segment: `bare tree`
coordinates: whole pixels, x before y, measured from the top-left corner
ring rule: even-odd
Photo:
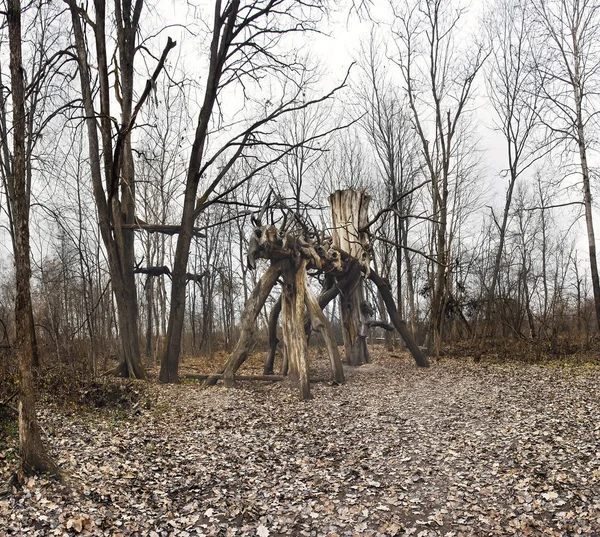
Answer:
[[[502,257],[514,190],[518,179],[536,162],[538,155],[533,147],[532,140],[538,117],[540,97],[536,87],[537,79],[533,65],[532,32],[529,3],[522,0],[498,0],[491,9],[489,17],[486,22],[486,28],[492,45],[487,80],[488,95],[497,116],[496,125],[497,130],[502,133],[506,146],[507,168],[502,173],[508,180],[503,211],[500,221],[493,214],[493,219],[497,227],[498,239],[491,276],[491,282],[486,292],[487,297],[484,322],[489,322],[496,289],[500,273]],[[486,329],[484,324],[483,336]]]
[[[385,250],[393,249],[393,259],[395,266],[395,279],[390,279],[392,267],[382,262],[381,275],[395,282],[398,307],[401,317],[403,312],[403,266],[406,267],[407,302],[413,327],[415,318],[413,277],[411,253],[408,247],[408,232],[414,217],[416,180],[422,171],[417,138],[412,127],[410,111],[406,99],[400,87],[395,87],[389,74],[390,63],[386,65],[384,44],[373,29],[370,37],[361,54],[363,60],[359,62],[362,74],[362,80],[357,92],[359,110],[361,114],[360,123],[374,151],[375,162],[383,185],[383,197],[380,201],[382,218],[376,227],[372,226],[373,239],[382,238],[379,248]],[[386,236],[384,231],[389,218],[391,233]]]
[[[457,44],[456,36],[465,13],[463,8],[455,8],[453,0],[419,0],[401,9],[395,9],[394,33],[397,40],[399,51],[398,63],[402,71],[414,128],[419,139],[427,176],[431,183],[432,209],[431,245],[433,262],[429,285],[431,298],[429,344],[436,354],[440,349],[451,270],[453,262],[449,246],[449,227],[453,189],[452,183],[459,184],[460,180],[456,167],[458,142],[461,132],[461,123],[472,95],[473,83],[487,55],[482,45],[474,44],[471,50]]]
[[[140,129],[142,133],[136,146],[136,176],[138,183],[136,206],[136,221],[140,226],[149,223],[160,226],[171,226],[176,229],[177,209],[176,193],[178,184],[185,175],[186,162],[182,152],[185,142],[182,132],[186,131],[190,118],[188,107],[188,87],[185,83],[173,84],[171,80],[160,79],[155,88],[155,105],[143,108]],[[163,341],[166,334],[167,308],[167,282],[170,275],[170,272],[155,272],[156,278],[146,272],[146,276],[141,278],[145,300],[146,343],[145,348],[146,356],[158,360],[164,350]],[[145,259],[145,269],[150,270],[168,266],[171,261],[169,251],[172,244],[172,237],[163,233],[140,233],[139,239],[143,246]]]
[[[19,423],[19,441],[22,470],[27,473],[35,471],[60,474],[59,470],[44,448],[35,412],[36,400],[36,391],[34,379],[34,330],[30,283],[31,277],[29,220],[31,193],[27,172],[27,153],[26,149],[27,137],[26,90],[22,54],[21,5],[19,0],[8,0],[5,14],[9,32],[12,114],[12,138],[13,144],[12,165],[6,177],[13,223],[13,249],[15,265],[16,287],[15,312],[16,328],[16,346],[18,358],[20,378]],[[8,140],[3,140],[3,145],[8,144]]]
[[[257,173],[292,149],[280,140],[273,141],[273,131],[267,126],[289,112],[303,109],[331,97],[336,90],[320,98],[310,99],[306,97],[309,73],[298,54],[293,52],[286,57],[281,51],[288,33],[312,31],[325,6],[323,1],[295,2],[287,0],[229,0],[225,2],[216,0],[213,15],[209,65],[203,99],[191,152],[185,185],[181,223],[174,260],[170,310],[166,347],[161,364],[160,381],[165,382],[178,382],[178,366],[185,315],[186,276],[194,223],[200,214],[210,205],[217,202],[248,179],[244,177],[227,189],[216,191],[237,160],[244,155],[249,158],[256,146],[270,147],[277,154],[270,160],[254,153],[255,164],[249,176]],[[268,73],[282,76],[281,91],[262,100],[262,111],[244,122],[237,122],[237,133],[209,153],[208,137],[212,130],[222,126],[223,116],[214,109],[222,104],[224,91],[237,83],[254,85]],[[198,196],[201,179],[208,174],[212,179]],[[252,101],[246,100],[249,108]]]
[[[88,134],[88,147],[94,195],[103,242],[107,252],[112,285],[118,312],[122,357],[118,373],[140,379],[146,376],[141,362],[138,335],[138,309],[134,270],[134,232],[131,226],[135,224],[135,171],[131,140],[131,134],[138,114],[163,68],[168,52],[176,45],[170,38],[142,94],[134,108],[134,59],[138,51],[137,40],[140,19],[144,4],[143,0],[115,0],[114,7],[118,63],[114,67],[118,79],[116,88],[121,114],[115,137],[110,94],[111,90],[109,60],[107,48],[107,20],[105,0],[94,0],[94,15],[90,15],[73,0],[65,0],[70,9],[76,53],[79,64],[79,78]],[[95,83],[92,79],[87,31],[91,26],[100,94],[100,108],[97,112],[93,91]]]
[[[597,324],[600,330],[600,279],[598,268],[593,216],[589,154],[591,147],[591,133],[597,113],[597,93],[600,86],[600,48],[596,42],[600,31],[600,4],[592,0],[536,0],[532,3],[539,28],[538,37],[542,41],[545,54],[537,61],[537,67],[543,82],[540,86],[542,96],[547,104],[547,110],[541,116],[542,121],[550,133],[552,142],[574,150],[578,156],[584,206],[592,284]]]

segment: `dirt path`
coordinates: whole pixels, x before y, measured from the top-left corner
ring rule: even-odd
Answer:
[[[25,488],[0,495],[0,535],[210,535],[341,535],[489,536],[494,535],[600,535],[600,373],[599,369],[493,365],[474,365],[464,360],[449,360],[419,371],[407,357],[393,358],[375,353],[375,363],[349,372],[346,386],[312,385],[314,400],[301,404],[288,384],[246,383],[235,389],[202,389],[197,385],[148,386],[152,405],[134,416],[102,412],[70,415],[48,408],[41,417],[54,454],[72,475],[70,490],[44,478],[31,479]]]

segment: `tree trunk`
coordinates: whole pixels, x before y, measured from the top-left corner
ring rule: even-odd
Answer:
[[[343,384],[345,380],[342,364],[339,354],[337,344],[330,325],[317,301],[313,296],[308,286],[305,289],[305,301],[311,321],[312,329],[320,332],[324,338],[328,353],[332,369],[333,380],[339,384]]]
[[[410,319],[410,329],[413,336],[414,337],[416,333],[416,317],[415,296],[412,262],[409,251],[407,248],[408,244],[407,238],[408,234],[406,230],[403,234],[403,242],[405,258],[406,270],[407,291]]]
[[[96,203],[100,231],[107,254],[112,286],[117,306],[119,335],[121,342],[121,362],[116,373],[145,379],[145,372],[141,363],[137,320],[137,296],[133,271],[133,230],[124,230],[122,225],[133,222],[134,170],[130,144],[130,132],[124,132],[123,127],[131,121],[131,102],[125,104],[125,98],[132,100],[132,83],[128,80],[134,73],[122,74],[126,83],[124,88],[121,132],[123,136],[120,157],[113,157],[112,123],[110,109],[110,93],[105,31],[105,8],[103,2],[95,2],[96,14],[94,29],[100,91],[100,115],[95,109],[86,38],[81,25],[81,10],[73,0],[67,0],[70,9],[78,61],[83,106],[85,111],[88,136],[88,145],[93,192]],[[126,40],[132,60],[135,48],[134,30]],[[108,197],[103,185],[102,168],[104,168]],[[102,152],[99,145],[98,123],[102,137]],[[122,201],[119,201],[118,187],[121,180]],[[121,69],[130,68],[128,59]],[[100,163],[102,154],[104,166]]]
[[[274,364],[277,346],[279,342],[277,335],[278,320],[282,309],[282,299],[281,295],[271,310],[269,317],[268,329],[269,331],[269,353],[265,359],[264,370],[264,375],[271,375],[274,371]]]
[[[282,308],[282,326],[284,350],[289,366],[289,375],[291,380],[299,385],[301,400],[311,399],[308,369],[308,357],[307,340],[304,328],[304,314],[306,279],[306,260],[302,260],[299,267],[295,266],[291,262],[287,262],[282,273],[283,279]]]
[[[25,100],[25,88],[22,61],[21,36],[21,8],[19,0],[9,0],[6,14],[9,32],[11,87],[13,107],[13,166],[9,179],[12,183],[10,190],[13,194],[11,201],[11,207],[14,220],[14,253],[16,284],[15,313],[16,331],[16,345],[19,369],[19,381],[20,395],[18,407],[19,413],[19,442],[21,462],[21,468],[24,473],[41,472],[49,472],[60,475],[60,471],[47,454],[42,442],[35,411],[34,350],[34,329],[30,288],[31,267],[30,262],[29,221],[30,195],[26,175],[25,135],[26,131]]]
[[[592,198],[590,184],[590,173],[587,156],[587,151],[582,110],[581,95],[576,87],[575,94],[577,117],[578,143],[583,184],[585,216],[590,264],[590,271],[592,282],[597,327],[600,331],[600,278],[598,268],[595,235],[593,221],[593,213]]]
[[[242,319],[240,336],[232,354],[227,363],[223,369],[223,376],[226,386],[230,387],[233,386],[235,373],[248,357],[257,318],[274,285],[281,274],[282,270],[282,263],[278,262],[271,265],[262,277],[254,289],[245,307]],[[216,384],[218,377],[212,376],[204,382],[206,386],[212,386]]]
[[[371,271],[369,277],[376,285],[384,301],[393,324],[402,337],[418,366],[423,367],[429,367],[429,361],[414,340],[410,331],[405,321],[401,319],[394,302],[389,283],[384,281],[376,272]]]
[[[331,207],[333,227],[333,241],[335,246],[359,260],[361,264],[368,266],[369,257],[364,248],[367,242],[367,234],[358,230],[365,227],[368,222],[368,206],[370,199],[366,194],[353,190],[335,191],[329,198]],[[346,360],[349,364],[357,366],[370,362],[366,341],[368,330],[361,311],[361,307],[364,299],[362,276],[359,271],[355,278],[349,281],[347,285],[340,290],[340,307],[345,349]]]
[[[146,357],[149,363],[154,362],[153,339],[153,312],[154,290],[154,284],[151,278],[146,282],[146,302],[147,308],[146,331]]]
[[[161,363],[159,381],[169,383],[178,382],[178,369],[185,314],[185,299],[187,266],[193,232],[194,222],[202,209],[203,205],[219,183],[219,178],[215,179],[199,198],[197,194],[200,178],[199,172],[204,158],[204,151],[213,110],[216,101],[220,81],[234,33],[233,29],[237,20],[240,1],[234,0],[228,7],[225,14],[221,14],[220,1],[215,4],[215,17],[208,74],[203,103],[199,114],[194,141],[192,146],[186,180],[180,230],[173,264],[171,300],[165,350]]]

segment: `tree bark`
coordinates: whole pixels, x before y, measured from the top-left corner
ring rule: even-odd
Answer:
[[[317,301],[312,295],[308,285],[305,289],[305,301],[311,321],[312,329],[321,333],[324,338],[330,361],[332,370],[332,378],[336,383],[341,384],[345,383],[345,378],[337,344],[330,325]]]
[[[25,86],[22,62],[21,35],[21,6],[19,0],[8,0],[6,16],[9,32],[11,87],[13,107],[13,160],[12,173],[9,178],[12,184],[10,189],[13,193],[11,205],[14,222],[14,253],[16,284],[15,313],[16,331],[16,345],[19,368],[19,381],[20,395],[18,407],[19,413],[19,443],[21,462],[21,468],[24,473],[41,472],[50,472],[60,476],[60,471],[47,453],[42,442],[35,409],[36,401],[36,391],[34,379],[34,329],[30,285],[31,276],[29,230],[30,192],[27,184],[25,143],[26,129],[25,100]]]
[[[366,194],[353,190],[335,191],[329,198],[332,213],[333,231],[333,242],[336,247],[352,256],[368,269],[369,257],[364,247],[367,243],[367,234],[358,230],[365,228],[368,223],[368,206],[370,199]],[[346,359],[349,364],[356,366],[370,362],[366,341],[367,329],[361,311],[361,307],[364,297],[362,276],[359,271],[355,279],[350,280],[346,286],[340,290],[340,304]]]
[[[304,328],[304,312],[306,281],[306,260],[302,260],[299,266],[294,266],[293,262],[289,261],[285,263],[283,272],[282,315],[282,326],[284,350],[289,366],[289,375],[292,381],[298,384],[300,392],[300,399],[306,400],[311,398],[309,381],[307,340]]]
[[[161,362],[159,381],[167,383],[178,382],[178,369],[185,314],[186,274],[191,242],[194,231],[194,222],[199,210],[219,183],[216,178],[199,200],[197,194],[200,178],[200,173],[209,126],[219,87],[220,81],[232,41],[240,4],[240,0],[232,0],[224,14],[221,13],[220,2],[215,3],[214,21],[208,77],[202,106],[199,116],[194,141],[192,147],[186,180],[180,229],[178,237],[173,267],[171,302],[166,340],[166,347]]]
[[[271,310],[269,317],[269,353],[265,359],[264,370],[264,375],[272,375],[274,371],[274,364],[277,346],[279,342],[277,335],[278,320],[282,309],[282,299],[281,295]]]

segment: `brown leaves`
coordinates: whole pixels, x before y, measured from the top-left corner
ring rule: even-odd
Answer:
[[[600,402],[596,387],[598,371],[553,369],[530,366],[475,366],[465,361],[446,361],[426,371],[416,369],[408,357],[398,360],[373,352],[376,364],[349,370],[345,387],[314,384],[314,400],[300,404],[291,385],[247,383],[231,390],[219,387],[205,390],[195,385],[165,386],[148,385],[156,402],[138,415],[107,411],[68,415],[52,407],[45,410],[41,418],[54,454],[73,477],[71,490],[44,478],[29,479],[0,498],[0,528],[8,535],[53,535],[234,536],[329,535],[333,537],[401,535],[463,537],[475,535],[535,535],[600,534]],[[5,476],[13,463],[0,459]]]
[[[91,531],[93,527],[93,522],[89,516],[81,516],[83,517],[72,518],[67,521],[66,525],[66,529],[72,529],[81,534],[82,530]]]

